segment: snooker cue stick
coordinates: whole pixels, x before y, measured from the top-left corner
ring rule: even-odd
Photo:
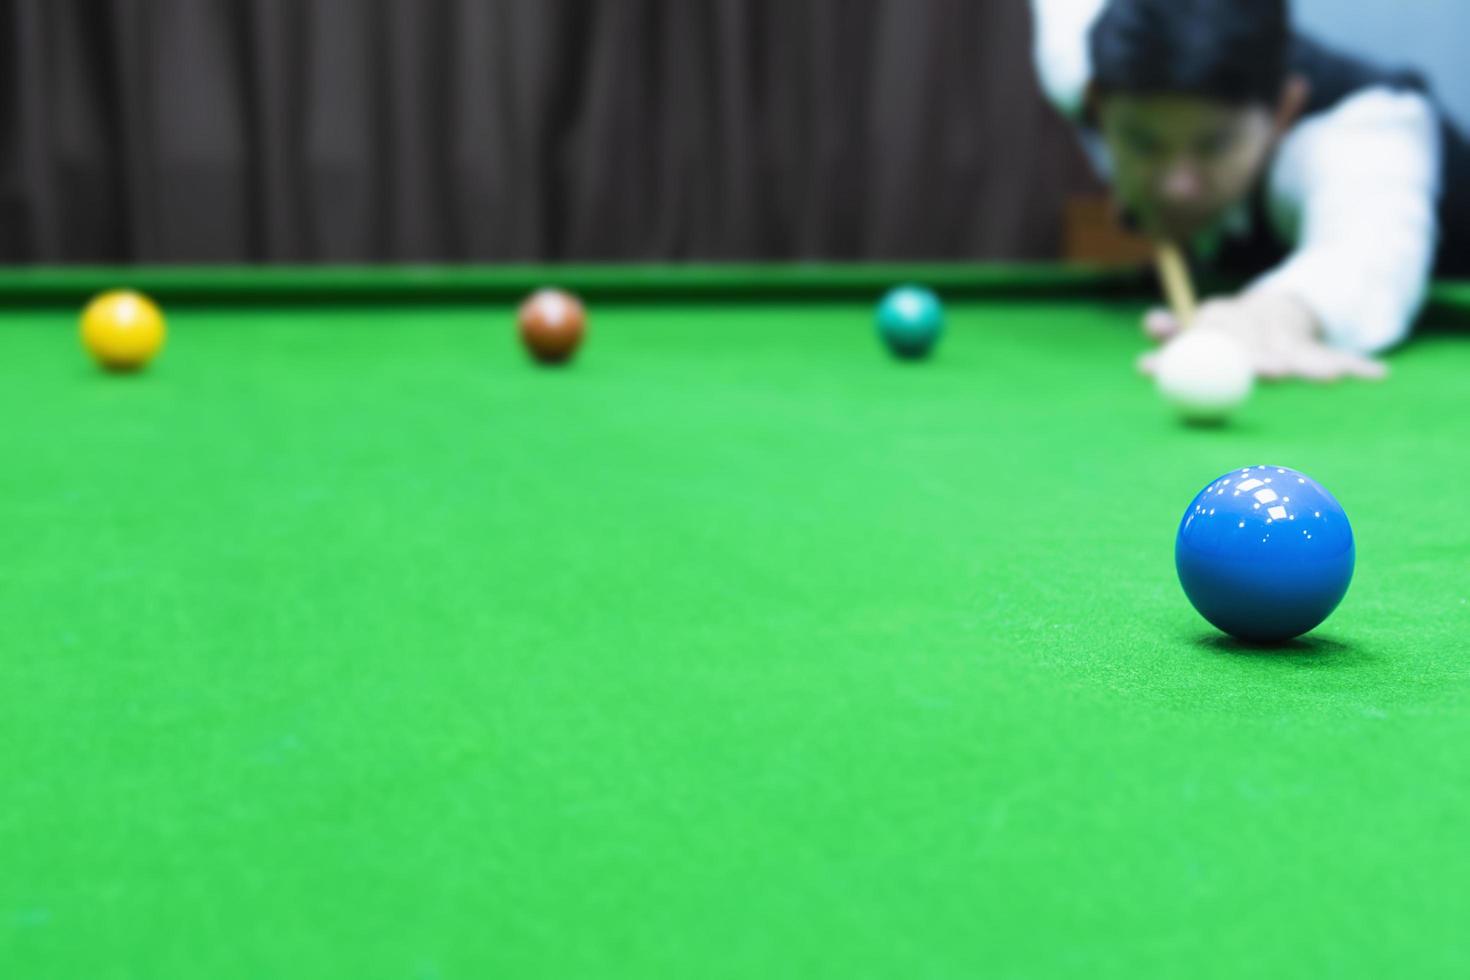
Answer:
[[[1158,274],[1161,280],[1168,304],[1182,327],[1187,328],[1193,319],[1197,305],[1195,292],[1184,256],[1178,246],[1174,242],[1164,241],[1157,244],[1155,256]]]

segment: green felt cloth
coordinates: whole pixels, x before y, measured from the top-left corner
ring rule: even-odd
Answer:
[[[1456,976],[1470,971],[1470,615],[1467,412],[1470,337],[1434,331],[1396,356],[1386,384],[1268,386],[1227,429],[1201,432],[1176,425],[1133,371],[1140,302],[957,301],[935,361],[897,365],[875,343],[866,301],[751,302],[595,304],[588,347],[569,370],[535,369],[514,346],[507,306],[193,305],[171,311],[169,348],[144,376],[104,377],[78,351],[72,311],[15,305],[1,313],[0,449],[0,977],[34,980],[515,977]],[[1322,481],[1344,504],[1358,535],[1358,574],[1340,611],[1308,639],[1278,650],[1245,649],[1215,634],[1188,606],[1173,575],[1172,536],[1191,495],[1224,470],[1260,462],[1295,466]]]

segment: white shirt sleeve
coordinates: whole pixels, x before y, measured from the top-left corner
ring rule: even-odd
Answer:
[[[1033,20],[1033,56],[1041,86],[1048,99],[1063,115],[1075,120],[1080,117],[1092,72],[1088,45],[1091,28],[1101,14],[1106,0],[1031,0]]]
[[[1441,186],[1440,129],[1437,114],[1425,95],[1383,87],[1363,90],[1324,114],[1303,121],[1283,141],[1267,181],[1271,216],[1277,231],[1297,246],[1285,262],[1253,283],[1251,288],[1285,291],[1305,303],[1318,318],[1331,344],[1362,352],[1378,352],[1404,339],[1427,294],[1437,243],[1437,210]]]

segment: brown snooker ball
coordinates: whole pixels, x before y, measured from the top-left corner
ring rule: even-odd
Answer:
[[[526,299],[518,310],[518,326],[521,339],[528,352],[539,362],[549,364],[565,363],[571,359],[580,345],[586,330],[586,312],[581,302],[570,293],[555,289],[541,289]]]

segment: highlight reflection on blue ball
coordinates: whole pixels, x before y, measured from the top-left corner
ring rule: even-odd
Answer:
[[[943,330],[944,317],[942,304],[934,292],[926,288],[911,285],[897,287],[886,294],[878,306],[877,325],[879,334],[892,353],[903,358],[918,358],[927,355],[937,342]]]
[[[1283,641],[1315,629],[1338,605],[1350,584],[1355,562],[1355,541],[1345,512],[1329,492],[1310,477],[1289,468],[1262,465],[1230,471],[1201,490],[1183,514],[1176,538],[1175,557],[1180,582],[1191,603],[1207,621],[1226,633],[1255,642]]]

